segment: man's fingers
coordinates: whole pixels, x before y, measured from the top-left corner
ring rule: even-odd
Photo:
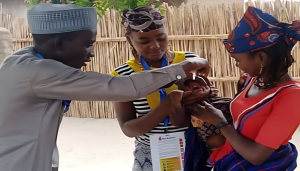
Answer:
[[[183,93],[183,98],[188,96],[193,92],[191,91],[187,91]]]
[[[171,100],[179,100],[180,99],[181,100],[183,96],[184,92],[185,91],[179,90],[175,90],[171,92],[170,95]]]
[[[184,93],[184,91],[182,90],[175,89],[177,90],[174,90],[170,93]]]
[[[186,108],[190,109],[194,111],[199,111],[205,108],[205,107],[199,104],[195,103],[187,105],[186,104]]]
[[[205,106],[205,107],[210,106],[212,105],[205,101],[203,102]]]
[[[182,103],[185,104],[189,104],[197,102],[201,100],[203,96],[195,95],[190,95],[188,96],[184,98],[183,97]]]

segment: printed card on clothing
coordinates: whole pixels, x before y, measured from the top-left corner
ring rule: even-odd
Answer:
[[[185,140],[184,133],[185,132],[177,132],[179,133],[158,134],[156,134],[150,135],[150,143],[152,160],[153,170],[158,171],[183,171],[184,165]]]

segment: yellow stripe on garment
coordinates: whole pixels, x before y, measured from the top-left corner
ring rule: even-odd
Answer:
[[[112,70],[110,74],[110,75],[119,76],[119,74],[114,70]]]
[[[151,109],[152,110],[158,107],[160,103],[160,94],[159,92],[155,92],[151,94],[147,96],[146,95],[147,101]],[[142,65],[140,64],[135,63],[135,58],[129,59],[126,63],[132,68],[134,72],[142,72]],[[172,63],[173,64],[181,62],[185,60],[185,53],[183,52],[175,51],[175,57]],[[165,89],[167,94],[169,94],[174,90],[178,89],[178,86],[174,84],[170,87]],[[111,73],[111,75],[119,76],[119,74],[115,71],[113,70]],[[156,68],[150,67],[151,71],[153,69],[158,69]]]

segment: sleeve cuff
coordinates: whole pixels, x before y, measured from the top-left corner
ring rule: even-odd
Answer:
[[[177,82],[179,80],[186,78],[186,75],[182,67],[182,64],[186,63],[189,61],[184,61],[180,64],[177,64],[171,65],[167,67],[165,67],[165,70],[168,74],[172,81],[173,82]]]
[[[170,88],[174,83],[175,85],[176,81],[173,81],[168,84],[160,88],[161,89]]]
[[[165,67],[156,70],[146,71],[130,75],[130,77],[135,87],[137,93],[139,97],[144,97],[164,87],[166,87],[171,84],[170,83],[174,84],[177,81],[182,79],[186,77],[186,75],[181,65],[176,64]]]
[[[280,146],[281,145],[277,145],[273,142],[272,144],[271,142],[267,143],[266,140],[260,139],[261,138],[256,138],[255,141],[256,142],[264,146],[274,149],[278,149]]]

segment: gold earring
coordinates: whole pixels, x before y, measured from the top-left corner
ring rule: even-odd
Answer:
[[[264,66],[265,65],[261,64],[261,68],[259,74],[260,76],[262,73],[262,69],[263,71]]]

